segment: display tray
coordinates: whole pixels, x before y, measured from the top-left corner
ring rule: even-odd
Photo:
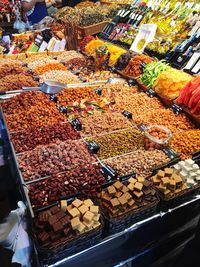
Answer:
[[[159,202],[159,200],[156,201],[143,207],[133,210],[127,212],[122,215],[115,217],[110,217],[102,208],[104,217],[105,219],[105,233],[106,235],[110,235],[115,234],[122,231],[130,226],[132,226],[131,225],[143,220],[156,214],[157,206]]]
[[[84,27],[82,27],[78,26],[78,30],[82,36],[93,35],[101,32],[103,29],[110,21],[108,20],[109,21],[104,21],[90,26]]]
[[[36,250],[37,250],[39,258],[44,266],[49,265],[55,264],[56,262],[61,260],[66,257],[74,255],[74,254],[89,248],[95,245],[101,241],[102,239],[103,232],[103,228],[104,224],[102,218],[101,220],[101,226],[100,226],[95,230],[93,230],[87,233],[82,234],[76,237],[67,239],[64,241],[59,243],[58,245],[47,248],[42,248],[39,244],[36,238],[34,238]]]
[[[166,211],[170,209],[180,205],[191,199],[196,195],[198,195],[200,191],[200,185],[198,184],[190,189],[186,189],[180,192],[175,194],[174,196],[166,198],[167,197],[163,197],[162,193],[158,192],[159,198],[160,196],[160,201],[158,205],[159,210],[162,211]]]
[[[130,76],[125,74],[121,71],[120,71],[115,68],[115,72],[122,76],[124,78],[128,80],[137,80],[138,78],[139,77]]]

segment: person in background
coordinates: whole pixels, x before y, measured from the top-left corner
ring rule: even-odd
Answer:
[[[23,10],[26,12],[26,15],[29,23],[32,25],[39,23],[40,21],[48,15],[46,4],[44,0],[21,0]]]
[[[84,2],[80,0],[62,0],[62,7],[67,6],[73,7],[80,3],[80,2]],[[99,0],[88,0],[95,3],[99,3]]]

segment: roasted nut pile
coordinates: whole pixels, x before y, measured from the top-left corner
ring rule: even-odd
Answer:
[[[107,84],[106,86],[102,86],[103,90],[102,93],[102,97],[106,98],[106,99],[112,103],[116,103],[121,102],[125,103],[129,101],[133,94],[137,92],[137,88],[135,87],[131,87],[126,84],[128,83],[117,83],[115,84]]]
[[[38,86],[38,82],[33,80],[33,79],[30,75],[23,73],[19,73],[21,74],[13,74],[7,75],[4,77],[0,79],[0,91],[4,91],[17,90],[22,89],[23,86],[28,87],[36,87]]]
[[[175,134],[172,138],[170,144],[172,148],[174,148],[175,151],[180,154],[181,159],[186,159],[191,158],[192,154],[200,150],[200,130],[189,130],[191,131],[186,131],[179,133]]]
[[[158,109],[160,110],[165,109],[157,98],[152,98],[148,97],[145,93],[135,93],[130,97],[130,96],[126,98],[120,98],[120,99],[113,107],[114,109],[119,110],[126,110],[130,112],[135,116],[137,116],[141,115],[146,116],[147,112],[148,114],[150,109],[155,110],[155,113]]]
[[[80,83],[80,79],[75,75],[68,71],[58,70],[51,70],[53,71],[49,71],[42,75],[40,75],[40,82],[45,82],[43,81],[49,80],[56,81],[62,83]]]
[[[71,60],[75,58],[78,59],[76,58],[80,59],[84,59],[84,56],[83,55],[79,53],[74,50],[69,50],[71,51],[66,51],[62,52],[62,54],[57,57],[57,60],[60,61],[65,62],[63,63],[68,64]]]
[[[106,134],[98,137],[92,138],[87,139],[87,140],[91,140],[96,142],[96,143],[100,145],[100,149],[98,153],[99,159],[103,159],[111,157],[140,149],[144,147],[144,134],[139,131],[135,129],[128,129],[120,131],[114,133]]]
[[[125,118],[122,114],[114,112],[108,113],[95,112],[93,115],[87,118],[82,118],[81,121],[83,128],[81,132],[81,135],[86,136],[94,136],[100,134],[122,129],[129,128],[132,126],[132,122]]]
[[[22,62],[20,62],[13,60],[3,60],[3,62],[1,60],[0,65],[0,79],[1,79],[8,75],[21,74],[26,74],[27,72],[27,68],[23,67],[21,63]],[[4,62],[4,64],[2,63]]]
[[[194,126],[184,114],[175,115],[173,112],[168,109],[159,109],[155,110],[151,109],[145,114],[141,116],[135,117],[132,119],[134,120],[136,124],[138,124],[142,123],[146,125],[156,124],[165,126],[166,127],[172,131],[172,133],[181,132],[179,131],[185,130],[192,129],[195,127]]]
[[[86,146],[84,142],[79,140],[68,140],[64,142],[56,141],[55,143],[44,146],[38,147],[30,152],[26,152],[18,157],[18,160],[21,171],[25,181],[32,180],[41,177],[47,176],[51,174],[68,170],[71,170],[77,166],[83,164],[96,162],[96,158],[91,155],[87,150]]]
[[[44,74],[49,71],[58,70],[62,70],[64,71],[68,69],[62,64],[60,63],[47,63],[44,65],[39,66],[34,69],[34,73],[37,75],[41,75]]]
[[[154,168],[162,164],[166,163],[170,160],[169,159],[165,154],[163,151],[159,150],[148,151],[139,149],[130,154],[124,155],[117,157],[108,159],[103,161],[106,164],[110,165],[113,169],[117,171],[118,176],[123,176],[129,174],[133,172],[140,176],[147,177],[151,175],[153,167]]]
[[[31,129],[27,129],[22,131],[14,132],[11,136],[11,137],[16,153],[19,153],[27,151],[32,150],[38,146],[39,145],[46,145],[54,142],[58,140],[64,141],[69,139],[71,140],[75,140],[80,138],[80,135],[72,128],[70,124],[63,123],[59,123],[59,124],[50,125],[46,126],[38,127]]]
[[[32,204],[32,207],[35,208],[48,205],[60,199],[61,197],[70,195],[78,192],[83,194],[87,196],[94,196],[100,191],[100,187],[105,181],[99,170],[99,165],[92,165],[84,164],[86,165],[81,165],[72,170],[63,173],[55,174],[48,178],[44,180],[28,185],[30,199]]]
[[[76,106],[81,103],[81,100],[83,100],[83,102],[95,99],[99,98],[99,96],[95,93],[95,89],[93,88],[85,87],[83,88],[79,87],[77,88],[67,88],[61,91],[58,95],[58,104],[62,106]]]
[[[49,125],[57,123],[65,120],[65,116],[59,113],[53,102],[50,102],[48,96],[40,92],[36,92],[32,91],[33,92],[27,92],[16,96],[2,104],[3,109],[6,115],[6,119],[8,127],[10,131],[16,131],[31,128],[36,126]]]
[[[55,64],[60,63],[56,60],[54,60],[50,58],[46,57],[42,57],[42,58],[36,60],[32,60],[29,64],[28,62],[28,68],[33,70],[34,72],[38,67],[45,66],[47,64]]]

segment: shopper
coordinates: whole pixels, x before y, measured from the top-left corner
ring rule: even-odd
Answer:
[[[74,7],[75,6],[81,2],[84,2],[80,0],[62,0],[62,5],[63,7],[66,6]],[[89,0],[92,2],[99,3],[99,0]]]
[[[46,4],[44,0],[21,0],[22,5],[23,9],[26,13],[28,20],[28,21],[31,25],[39,23],[40,21],[48,15]]]

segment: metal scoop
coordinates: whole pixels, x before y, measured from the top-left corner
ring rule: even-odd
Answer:
[[[66,84],[58,82],[47,80],[38,87],[22,87],[22,90],[20,90],[4,91],[0,92],[0,95],[14,94],[21,93],[28,91],[41,91],[47,94],[56,94],[58,93],[65,88],[69,88],[84,87],[91,86],[89,87],[96,86],[103,84],[110,83],[111,79],[107,79],[109,80],[102,80],[91,82],[82,83],[70,84]]]

